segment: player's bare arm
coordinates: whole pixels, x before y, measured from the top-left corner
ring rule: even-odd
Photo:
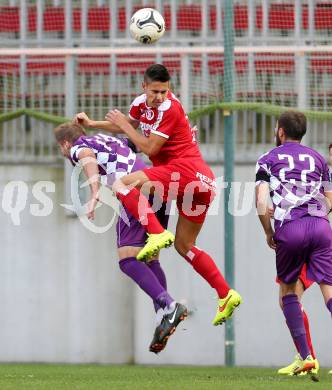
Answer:
[[[138,133],[134,127],[126,120],[126,116],[118,110],[112,110],[106,114],[106,119],[118,126],[129,138],[136,146],[139,150],[149,156],[153,156],[157,155],[162,146],[168,139],[158,135],[152,134],[148,137],[143,136],[143,135]]]
[[[104,121],[97,121],[90,119],[86,113],[82,112],[77,114],[74,118],[74,122],[83,126],[86,128],[92,128],[99,129],[114,133],[123,133],[123,129],[122,131],[118,126],[111,122],[106,120]],[[139,122],[131,119],[132,118],[126,117],[126,120],[135,128],[139,127],[138,126]]]
[[[268,200],[269,194],[269,184],[264,182],[256,185],[256,206],[259,218],[263,228],[266,235],[266,239],[267,243],[271,249],[276,249],[276,245],[273,239],[274,231],[271,224],[271,216],[270,216]]]
[[[328,211],[329,209],[328,213],[331,213],[332,209],[332,192],[328,191],[326,191],[325,190],[324,195],[326,198],[326,200],[328,204],[327,207],[328,205]]]
[[[100,185],[98,163],[94,153],[91,149],[87,148],[83,148],[79,151],[78,158],[82,165],[83,169],[88,181],[90,189],[90,200],[88,204],[88,208],[87,215],[88,219],[94,219],[95,213],[95,209],[99,199],[99,189]]]

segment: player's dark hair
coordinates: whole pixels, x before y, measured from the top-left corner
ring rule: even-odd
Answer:
[[[166,82],[170,81],[171,77],[166,67],[161,64],[153,64],[147,68],[144,74],[144,80],[147,84],[148,83],[156,81],[162,82]]]
[[[300,112],[296,111],[286,111],[281,114],[278,119],[278,127],[283,129],[287,138],[294,140],[301,140],[305,134],[307,129],[306,118],[304,114]]]
[[[84,129],[81,125],[73,123],[74,122],[67,122],[60,125],[54,129],[54,135],[56,139],[57,142],[61,143],[65,141],[67,141],[71,143],[72,144],[79,138],[83,135],[86,135]]]
[[[332,147],[332,143],[331,143],[328,148],[329,151]]]

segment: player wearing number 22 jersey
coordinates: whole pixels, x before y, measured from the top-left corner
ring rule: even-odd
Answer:
[[[261,180],[269,182],[271,198],[274,206],[275,233],[274,240],[278,243],[277,248],[277,269],[278,277],[287,284],[296,281],[304,264],[308,261],[307,251],[313,248],[315,244],[312,234],[317,229],[327,237],[331,237],[331,230],[327,215],[329,210],[325,200],[324,192],[332,190],[329,169],[325,160],[318,152],[297,142],[287,142],[262,156],[258,161],[257,167],[256,182]],[[308,278],[319,283],[325,281],[332,285],[332,248],[323,247],[317,256],[312,256],[308,264],[307,270]],[[300,237],[307,228],[308,236],[303,238],[301,246],[301,253],[298,257],[290,259],[294,241],[289,239],[289,234]],[[319,234],[316,240],[323,238]]]
[[[282,309],[291,335],[299,353],[299,357],[292,366],[292,374],[297,375],[303,372],[313,373],[318,370],[318,364],[310,353],[303,316],[299,300],[297,287],[304,265],[307,265],[307,277],[319,284],[328,310],[332,315],[332,231],[327,217],[332,201],[332,188],[329,170],[325,159],[316,151],[299,143],[306,132],[306,118],[301,112],[289,111],[280,115],[276,129],[276,138],[277,146],[258,160],[256,170],[256,203],[261,223],[265,232],[268,245],[276,251],[276,261],[277,275],[280,281]],[[267,197],[269,191],[274,207],[275,233],[272,228],[269,215]]]

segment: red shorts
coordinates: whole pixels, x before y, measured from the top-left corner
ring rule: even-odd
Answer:
[[[315,282],[307,278],[307,267],[305,263],[302,268],[301,272],[299,276],[299,278],[303,284],[305,290],[311,286],[311,285]],[[276,277],[276,281],[279,285],[280,283],[280,281],[278,277]]]
[[[216,185],[214,175],[208,165],[202,160],[176,159],[165,165],[143,169],[143,172],[147,175],[153,186],[166,203],[169,199],[176,199],[179,214],[191,221],[197,223],[203,223],[205,219],[209,206],[214,198]]]

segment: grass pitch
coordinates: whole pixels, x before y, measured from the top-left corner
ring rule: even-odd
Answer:
[[[190,366],[150,366],[128,365],[65,365],[30,364],[5,364],[0,366],[0,390],[7,390],[94,390],[156,390],[160,389],[171,390],[220,390],[265,389],[269,390],[280,389],[290,390],[295,389],[303,390],[308,389],[332,389],[332,375],[328,375],[327,370],[322,369],[319,376],[320,383],[313,383],[308,376],[302,377],[291,377],[277,376],[275,369],[255,368],[196,367]]]

